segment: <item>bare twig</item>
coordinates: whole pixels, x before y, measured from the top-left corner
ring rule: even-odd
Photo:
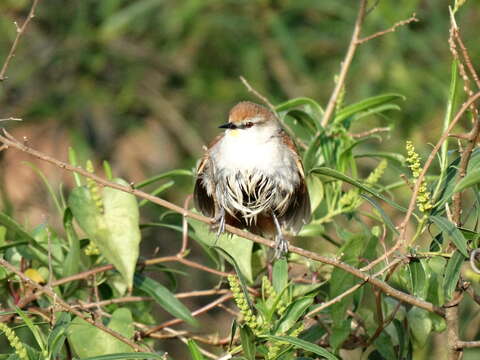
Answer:
[[[131,347],[138,352],[144,351],[141,347],[131,340],[105,326],[101,322],[96,322],[92,319],[74,308],[61,299],[49,286],[42,286],[36,282],[27,277],[24,273],[18,270],[12,265],[8,262],[2,258],[0,258],[0,264],[6,269],[11,272],[15,273],[22,281],[30,286],[54,299],[58,306],[80,318],[103,331],[111,335]]]
[[[331,118],[335,109],[338,97],[344,85],[348,71],[350,67],[352,61],[357,47],[358,47],[358,42],[365,15],[366,3],[368,2],[365,0],[361,0],[360,5],[351,40],[344,60],[341,66],[341,68],[336,85],[332,93],[326,108],[322,121],[322,126],[324,127],[327,125]]]
[[[8,117],[10,118],[6,118],[0,119],[0,122],[11,121],[24,121],[20,118]]]
[[[99,184],[132,194],[145,199],[183,215],[207,224],[211,224],[211,219],[194,212],[186,210],[179,206],[167,201],[131,187],[108,181],[96,175],[82,169],[60,161],[31,148],[15,139],[4,130],[5,136],[0,135],[0,141],[12,148],[18,149],[31,155],[37,158],[48,162],[66,170],[77,173],[81,175],[92,179]],[[310,251],[291,245],[289,251],[310,259],[340,268],[362,280],[367,281],[387,294],[402,301],[436,313],[441,315],[444,313],[443,309],[430,303],[398,290],[384,282],[363,272],[356,268],[336,259],[320,255]],[[268,240],[262,237],[226,224],[226,231],[244,238],[266,246],[272,248],[276,247],[274,241]],[[211,269],[173,255],[169,260],[183,263],[189,266],[193,266],[206,271],[217,273],[222,276],[228,275],[226,273]],[[480,92],[477,97],[470,99],[468,104],[476,100],[480,96]],[[109,264],[108,269],[113,268]]]
[[[332,299],[322,304],[311,311],[305,317],[310,317],[320,312],[334,304],[337,303],[347,296],[351,294],[357,290],[368,282],[367,280],[359,283]],[[396,259],[385,267],[372,276],[376,277],[380,275],[389,269],[402,261],[401,259]]]
[[[277,112],[275,107],[266,97],[261,94],[249,84],[249,82],[242,76],[240,76],[240,79],[249,92],[250,92],[260,99],[264,104],[268,106],[268,107],[280,122],[287,133],[293,138],[295,138],[295,142],[300,146],[306,150],[307,146],[304,142],[299,139],[294,137],[294,133],[292,129],[283,121],[280,118]]]
[[[35,11],[39,0],[33,0],[33,2],[29,14],[20,28],[16,22],[15,23],[17,33],[13,43],[4,63],[0,71],[0,81],[4,81],[6,79],[5,75],[11,60],[14,56],[19,42],[21,37],[24,33],[29,23],[35,16]],[[12,118],[9,119],[12,120]]]
[[[197,316],[203,314],[222,303],[231,299],[234,296],[230,293],[224,295],[210,303],[192,312],[192,316]],[[178,324],[183,322],[183,319],[175,318],[177,319],[170,320],[159,325],[155,326],[144,332],[143,336],[148,336],[153,333],[160,330],[173,325]]]
[[[407,19],[400,21],[396,23],[391,27],[385,30],[381,31],[378,32],[369,36],[362,38],[357,41],[357,44],[362,44],[376,38],[392,32],[395,32],[398,27],[406,25],[412,22],[418,22],[419,20],[416,16],[414,12],[411,17]]]
[[[275,107],[266,97],[261,94],[249,84],[249,82],[242,76],[240,76],[240,79],[247,89],[248,91],[252,93],[257,97],[265,104],[268,106],[271,111],[275,114],[277,114]]]
[[[188,247],[188,221],[186,216],[183,216],[182,221],[182,246],[179,252],[179,255],[182,256],[187,253],[186,252]],[[184,209],[188,211],[190,200],[191,202],[192,196],[192,195],[191,194],[186,197],[184,204]]]
[[[390,131],[390,127],[377,127],[379,128],[374,128],[367,131],[366,131],[359,133],[350,134],[351,137],[352,135],[352,138],[361,138],[365,137],[378,133],[384,132],[388,132]]]

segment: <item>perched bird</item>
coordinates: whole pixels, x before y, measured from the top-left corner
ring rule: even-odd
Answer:
[[[228,123],[220,126],[226,131],[215,138],[206,151],[198,166],[194,194],[195,207],[206,216],[213,217],[213,224],[218,227],[218,235],[222,234],[226,224],[246,229],[262,236],[275,237],[276,247],[275,255],[279,257],[288,251],[288,241],[284,238],[283,229],[296,234],[310,219],[310,202],[301,160],[290,137],[285,133],[275,115],[265,107],[251,102],[244,101],[237,104],[230,111]]]

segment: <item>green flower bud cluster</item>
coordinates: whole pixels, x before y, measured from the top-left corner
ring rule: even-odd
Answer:
[[[87,186],[88,189],[93,199],[98,210],[103,214],[104,212],[104,206],[103,201],[98,184],[93,180],[89,178],[86,178]],[[94,173],[94,168],[92,163],[89,159],[86,164],[86,170],[91,173]]]
[[[366,182],[367,185],[373,185],[377,184],[380,179],[383,175],[388,164],[387,160],[383,159],[378,165],[369,175],[365,182]]]
[[[95,255],[99,255],[100,253],[100,251],[97,245],[91,240],[87,246],[84,251],[85,255],[90,256]]]
[[[408,165],[412,172],[413,178],[417,179],[420,175],[422,168],[420,161],[420,156],[416,152],[412,142],[408,140],[406,143],[407,157],[406,161]],[[430,210],[433,206],[431,202],[431,198],[426,184],[423,180],[419,188],[417,199],[417,205],[420,211],[423,212]]]
[[[352,210],[357,207],[360,203],[360,200],[357,189],[351,189],[342,196],[339,201],[339,204],[342,209],[352,209]]]
[[[275,299],[277,296],[277,292],[276,292],[268,278],[268,277],[264,276],[262,279],[262,287],[266,296],[266,298],[270,298]],[[283,300],[284,299],[279,299],[276,310],[277,314],[281,316],[285,311],[287,306]]]
[[[234,275],[229,275],[227,278],[236,304],[240,311],[243,317],[243,321],[255,332],[257,327],[259,326],[259,322],[257,318],[250,308],[249,304],[246,297],[241,288],[238,278]]]
[[[16,354],[20,360],[29,360],[26,349],[23,344],[13,330],[3,323],[0,323],[0,331],[3,331],[10,344],[12,348],[14,348]]]
[[[293,330],[289,336],[294,337],[298,337],[300,334],[304,329],[305,328],[303,323],[302,323],[294,330]]]
[[[268,352],[265,358],[267,360],[271,360],[276,359],[276,358],[279,353],[281,349],[281,344],[277,342],[274,343],[268,347]]]

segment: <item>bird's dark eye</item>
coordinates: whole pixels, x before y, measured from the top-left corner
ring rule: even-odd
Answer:
[[[246,128],[249,128],[253,126],[254,125],[253,122],[247,122],[245,125]]]

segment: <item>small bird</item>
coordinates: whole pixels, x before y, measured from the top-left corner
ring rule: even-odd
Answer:
[[[275,238],[275,256],[280,257],[288,252],[288,241],[284,238],[283,229],[296,234],[302,226],[310,221],[311,207],[303,169],[300,157],[291,138],[285,133],[275,115],[268,109],[255,103],[245,101],[237,104],[230,110],[228,123],[218,126],[226,131],[216,137],[207,149],[198,166],[194,192],[195,207],[206,216],[213,217],[213,225],[218,228],[217,237],[224,232],[225,224],[246,229],[256,234]]]

